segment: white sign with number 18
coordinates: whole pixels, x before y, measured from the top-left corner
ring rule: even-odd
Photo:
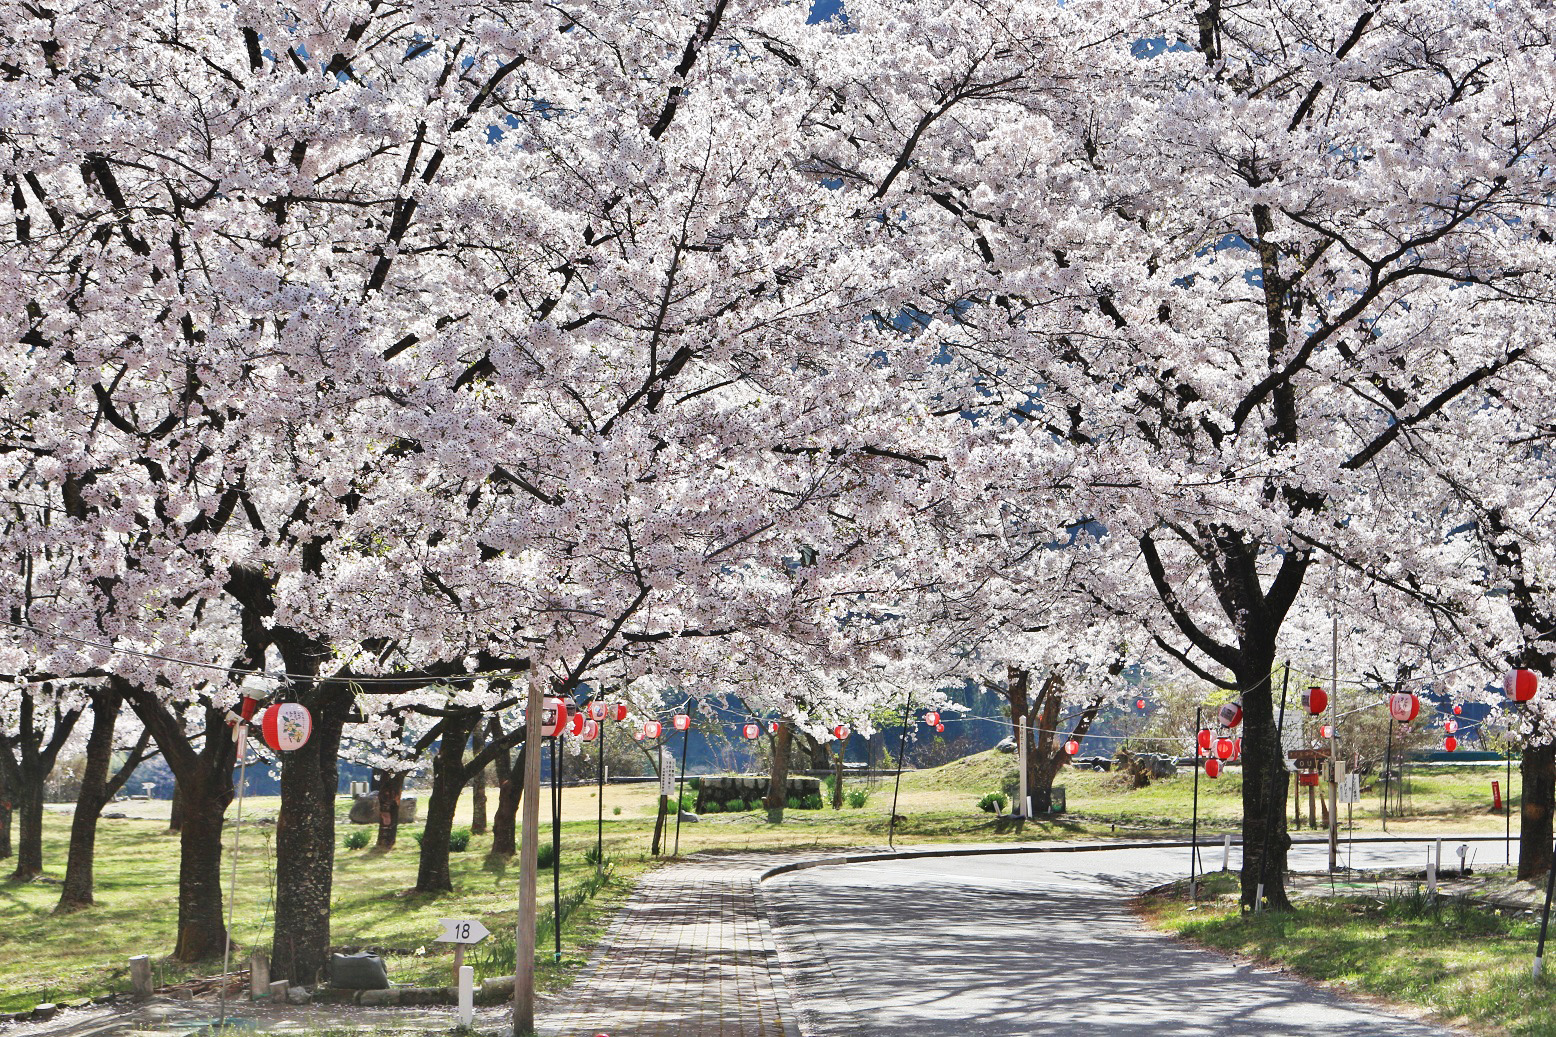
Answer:
[[[489,931],[479,920],[469,919],[445,919],[438,920],[444,931],[433,942],[446,942],[466,945],[479,943],[489,935]]]

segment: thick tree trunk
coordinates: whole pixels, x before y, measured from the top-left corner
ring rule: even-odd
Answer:
[[[169,833],[175,833],[181,830],[183,811],[183,799],[180,782],[175,778],[170,807]]]
[[[1548,743],[1542,746],[1525,748],[1522,754],[1520,768],[1522,779],[1519,857],[1517,875],[1519,879],[1530,879],[1545,874],[1552,866],[1553,824],[1556,820],[1556,744]]]
[[[218,780],[211,783],[183,781],[183,820],[180,830],[179,913],[174,959],[185,962],[195,962],[222,954],[226,935],[223,917],[223,899],[220,879],[225,811],[233,796],[232,784]]]
[[[12,824],[13,803],[4,768],[0,766],[0,859],[10,858],[13,854],[11,830]]]
[[[525,748],[521,743],[510,766],[506,752],[499,753],[494,767],[498,781],[498,797],[492,820],[492,843],[491,854],[512,857],[517,853],[517,815],[523,790],[521,778],[525,759]],[[603,752],[603,734],[596,744],[599,751]]]
[[[351,697],[336,693],[317,696],[309,704],[314,720],[313,736],[305,746],[284,756],[281,780],[282,802],[276,829],[277,874],[283,878],[277,884],[271,972],[272,979],[286,979],[295,984],[315,984],[327,966],[330,950],[330,920],[335,840],[334,800],[338,789],[338,755],[341,730]]]
[[[787,782],[790,762],[792,742],[792,730],[789,722],[780,722],[774,737],[771,775],[768,794],[765,803],[770,823],[779,823],[783,822],[787,796]]]
[[[378,800],[379,824],[375,852],[386,852],[395,848],[400,817],[400,808],[406,772],[378,772]]]
[[[43,869],[42,846],[42,824],[44,808],[44,784],[42,780],[31,780],[20,788],[14,799],[20,815],[16,855],[16,866],[10,877],[14,881],[31,881],[39,876]]]
[[[1241,904],[1248,909],[1255,909],[1261,882],[1269,908],[1280,910],[1291,909],[1284,887],[1290,838],[1287,831],[1285,806],[1290,782],[1284,761],[1277,721],[1279,690],[1274,690],[1273,651],[1260,667],[1238,672],[1243,712],[1243,866],[1241,874]]]
[[[465,770],[463,763],[464,746],[469,735],[469,726],[459,725],[445,732],[434,760],[432,787],[427,806],[420,852],[416,892],[453,892],[449,865],[450,837],[459,798],[464,786]]]
[[[61,897],[56,912],[72,911],[93,905],[95,837],[100,813],[108,798],[108,781],[112,758],[114,734],[122,699],[114,693],[102,693],[93,696],[93,727],[87,743],[81,784],[73,815],[65,878]]]
[[[472,834],[483,835],[488,832],[487,768],[483,766],[474,773],[470,780],[472,795],[472,819],[470,829]],[[479,724],[471,737],[472,752],[480,753],[486,744]]]

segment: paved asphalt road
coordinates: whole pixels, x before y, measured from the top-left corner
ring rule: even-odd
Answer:
[[[819,868],[777,877],[763,886],[781,953],[797,989],[806,1037],[1010,1037],[1057,1034],[1073,1037],[1259,1037],[1263,1035],[1418,1037],[1453,1033],[1322,992],[1281,974],[1233,964],[1219,955],[1191,949],[1141,927],[1121,902],[1126,895],[1187,873],[1187,849],[1154,849],[905,860]],[[1425,863],[1424,845],[1356,844],[1356,865]],[[1319,870],[1326,860],[1324,848],[1293,847],[1292,867]],[[1220,866],[1221,847],[1201,854],[1213,869]]]

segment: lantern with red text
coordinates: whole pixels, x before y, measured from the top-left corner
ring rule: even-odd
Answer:
[[[1210,778],[1217,778],[1221,770],[1221,763],[1215,759],[1210,759],[1205,761],[1204,768],[1205,774]]]
[[[1221,707],[1218,713],[1218,719],[1222,727],[1232,728],[1237,726],[1242,720],[1243,712],[1240,703],[1234,702],[1228,702]]]
[[[1312,686],[1305,691],[1302,697],[1304,706],[1312,716],[1321,715],[1327,706],[1328,700],[1327,694],[1322,687]]]
[[[1388,702],[1389,711],[1393,719],[1401,723],[1408,723],[1418,715],[1419,709],[1419,700],[1416,695],[1407,693],[1397,693],[1390,696]]]
[[[1444,749],[1448,752],[1452,752],[1456,750],[1458,746],[1458,741],[1454,736],[1450,735],[1444,739]]]
[[[746,723],[742,729],[743,736],[747,739],[757,739],[761,733],[759,724],[753,723]]]
[[[294,702],[275,703],[265,709],[262,716],[261,727],[263,740],[274,751],[287,752],[299,749],[307,743],[311,734],[311,714],[302,704]]]
[[[839,725],[835,726],[832,732],[835,738],[840,741],[844,741],[849,737],[850,731],[847,725]]]
[[[687,731],[690,726],[690,719],[689,715],[683,714],[676,714],[673,718],[673,725],[675,730],[680,731]]]
[[[1224,761],[1231,759],[1234,753],[1235,747],[1233,740],[1229,738],[1221,738],[1217,740],[1215,748],[1216,755],[1219,760]]]
[[[1538,691],[1538,676],[1532,670],[1524,669],[1516,669],[1509,672],[1504,678],[1504,688],[1508,698],[1517,703],[1522,703],[1530,701]]]
[[[1074,756],[1079,752],[1080,745],[1078,741],[1071,739],[1064,744],[1064,750],[1067,755]]]

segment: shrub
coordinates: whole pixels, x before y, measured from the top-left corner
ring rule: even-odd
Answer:
[[[555,847],[549,842],[542,842],[537,845],[537,867],[541,869],[546,869],[552,867],[555,853]]]
[[[619,816],[622,812],[622,808],[619,806],[615,806],[612,810],[613,815]]]
[[[727,812],[742,812],[746,810],[747,806],[744,800],[740,799],[732,799],[726,805]]]
[[[978,805],[982,811],[990,813],[1002,813],[1008,800],[1003,792],[990,792],[981,798]]]
[[[821,794],[817,793],[806,796],[801,805],[803,809],[808,809],[819,810],[823,808],[823,800]]]
[[[466,852],[472,834],[467,827],[456,827],[451,830],[449,840],[449,847],[451,852]]]
[[[689,812],[694,812],[698,793],[695,789],[688,788],[682,790],[680,798],[680,809]]]
[[[704,813],[718,813],[723,811],[724,809],[723,805],[715,801],[710,801],[704,808]]]
[[[870,798],[870,791],[866,789],[854,789],[847,792],[846,796],[849,807],[857,809],[864,807]]]
[[[344,838],[345,849],[354,850],[365,848],[371,839],[367,830],[359,828],[348,832]]]

